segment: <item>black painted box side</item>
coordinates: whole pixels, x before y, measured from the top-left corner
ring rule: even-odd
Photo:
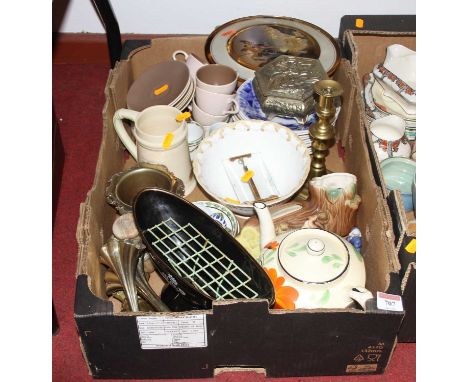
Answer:
[[[75,319],[90,371],[95,378],[171,379],[180,378],[208,378],[213,376],[216,368],[225,367],[264,368],[268,377],[282,377],[328,375],[345,375],[348,365],[356,365],[355,357],[359,354],[365,355],[369,348],[380,347],[375,369],[372,374],[384,372],[392,353],[397,333],[404,314],[377,310],[373,299],[367,306],[367,311],[319,311],[269,312],[267,301],[254,301],[215,305],[212,311],[207,311],[207,325],[208,347],[202,348],[151,350],[141,350],[135,315],[115,315],[112,311],[112,304],[93,295],[88,288],[87,275],[81,274],[77,279],[75,302]],[[394,274],[388,292],[399,293],[398,275]]]

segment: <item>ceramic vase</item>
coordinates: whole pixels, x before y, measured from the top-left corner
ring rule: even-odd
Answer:
[[[319,211],[328,215],[328,219],[323,225],[324,229],[345,237],[356,224],[356,213],[361,201],[360,196],[356,193],[357,179],[353,174],[345,173],[334,173],[314,178],[309,183],[309,189],[311,205],[311,209]]]

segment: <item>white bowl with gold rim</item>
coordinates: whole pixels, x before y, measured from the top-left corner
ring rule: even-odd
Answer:
[[[303,186],[309,173],[311,160],[306,146],[300,138],[291,130],[278,124],[267,121],[253,120],[243,121],[229,123],[213,132],[200,143],[194,157],[193,164],[194,174],[199,184],[213,199],[227,207],[237,214],[247,216],[253,215],[253,197],[242,199],[239,195],[241,186],[243,192],[248,192],[250,185],[245,179],[236,183],[238,176],[244,172],[242,165],[233,162],[230,158],[251,154],[246,163],[248,169],[257,169],[251,178],[258,190],[262,199],[270,199],[263,201],[269,206],[287,202]],[[229,169],[235,169],[236,174],[231,173]]]

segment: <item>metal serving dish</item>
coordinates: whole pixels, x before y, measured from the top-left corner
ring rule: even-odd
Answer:
[[[272,283],[265,271],[249,253],[228,233],[215,221],[201,210],[183,198],[160,189],[146,189],[138,194],[134,203],[134,218],[141,237],[155,263],[157,269],[162,276],[185,302],[185,310],[200,309],[210,309],[214,300],[241,299],[267,299],[271,307],[275,301],[275,295]],[[165,302],[171,310],[180,310],[181,304],[173,305],[170,300]]]
[[[109,204],[115,207],[120,214],[124,214],[132,211],[133,200],[139,192],[146,188],[160,188],[181,196],[184,196],[185,188],[183,182],[172,174],[164,165],[150,165],[153,167],[134,167],[120,172],[113,175],[108,182],[106,188],[106,197]]]

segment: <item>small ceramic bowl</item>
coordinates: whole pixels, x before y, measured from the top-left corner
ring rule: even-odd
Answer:
[[[404,158],[387,158],[380,163],[381,168],[385,183],[388,190],[400,190],[402,197],[404,207],[407,212],[414,210],[413,201],[413,195],[412,188],[413,182],[416,172],[416,163],[410,159]]]
[[[188,145],[191,146],[195,144],[198,144],[203,139],[204,135],[204,130],[202,126],[198,123],[194,121],[192,121],[187,124],[188,128],[187,138],[188,142]]]
[[[240,227],[238,222],[235,216],[229,209],[222,205],[218,203],[210,201],[197,201],[192,204],[194,204],[213,219],[222,225],[225,230],[235,237],[239,232]]]

